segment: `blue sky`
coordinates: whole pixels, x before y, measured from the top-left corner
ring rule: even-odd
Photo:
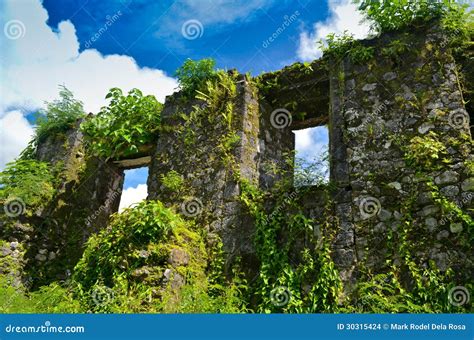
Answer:
[[[133,56],[139,65],[163,69],[169,74],[173,74],[186,58],[199,59],[209,57],[215,58],[219,68],[235,68],[243,72],[249,71],[253,74],[279,69],[298,60],[297,52],[299,41],[299,35],[304,28],[310,28],[314,22],[321,21],[328,16],[328,4],[324,1],[315,0],[231,1],[153,1],[107,0],[103,1],[45,0],[44,5],[50,16],[48,24],[55,29],[60,21],[69,19],[75,25],[77,34],[83,50],[86,43],[106,22],[106,17],[121,12],[121,16],[92,47],[105,54],[125,54]],[[180,34],[182,26],[186,21],[194,19],[200,21],[203,26],[202,36],[198,39],[188,40]],[[281,37],[264,49],[263,42],[273,34],[285,21],[285,16],[293,15],[298,19],[287,27]],[[188,3],[198,3],[197,7]]]
[[[361,17],[350,0],[163,0],[159,1],[151,0],[1,0],[0,5],[0,19],[3,32],[0,36],[1,57],[0,62],[1,91],[0,102],[0,170],[17,156],[26,145],[34,132],[33,113],[57,97],[59,84],[67,86],[84,105],[87,112],[95,113],[106,103],[105,96],[109,88],[118,87],[126,91],[135,87],[147,94],[154,94],[161,102],[178,87],[173,73],[187,59],[215,58],[218,68],[235,69],[255,75],[280,69],[297,61],[310,61],[322,56],[315,42],[332,32],[340,33],[347,29],[359,39],[367,35],[368,24],[360,24]],[[327,142],[327,134],[322,130],[313,131],[305,130],[297,133],[296,144],[305,158],[312,158]],[[146,169],[127,172],[124,199],[130,202],[146,196]]]

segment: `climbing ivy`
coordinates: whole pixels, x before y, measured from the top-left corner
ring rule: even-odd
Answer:
[[[447,152],[445,144],[439,140],[439,137],[437,133],[433,131],[429,131],[428,135],[422,136],[416,136],[410,139],[406,146],[402,146],[406,151],[405,158],[409,166],[417,166],[426,169],[432,169],[440,166],[439,162],[446,164],[452,163],[451,161],[447,156]]]

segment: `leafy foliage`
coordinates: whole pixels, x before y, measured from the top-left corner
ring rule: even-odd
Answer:
[[[328,179],[329,163],[329,156],[327,148],[320,156],[312,160],[309,160],[296,156],[295,160],[294,173],[294,187],[301,187],[315,185],[319,185],[327,183]]]
[[[325,40],[320,40],[318,43],[325,56],[330,56],[339,60],[341,60],[347,56],[355,63],[363,63],[368,61],[373,58],[374,52],[374,47],[367,47],[363,46],[360,42],[354,39],[353,35],[349,34],[346,30],[342,35],[331,33],[326,36]]]
[[[215,69],[215,60],[209,58],[196,61],[191,59],[187,59],[180,68],[177,69],[175,75],[178,79],[179,84],[181,89],[185,95],[191,95],[203,85],[206,81],[214,79],[216,76],[217,72]]]
[[[172,170],[167,173],[161,176],[161,180],[164,186],[173,191],[179,191],[182,187],[184,182],[183,178],[177,171],[173,170]]]
[[[453,271],[449,271],[445,274],[440,274],[438,269],[435,267],[423,270],[423,282],[420,281],[414,289],[408,290],[401,284],[397,268],[393,267],[391,272],[384,274],[379,274],[375,275],[367,274],[367,277],[360,280],[355,293],[358,302],[350,306],[344,311],[348,312],[369,313],[430,313],[453,312],[454,308],[448,301],[448,293],[451,286],[445,283]]]
[[[97,115],[89,118],[81,125],[81,128],[89,139],[92,150],[98,155],[104,157],[118,157],[134,154],[140,151],[140,147],[149,143],[154,139],[160,126],[162,105],[151,95],[143,96],[142,92],[137,89],[132,89],[126,96],[119,88],[114,88],[109,91],[106,97],[111,100],[109,106],[103,107]]]
[[[469,43],[470,37],[474,31],[474,22],[472,12],[467,11],[468,5],[449,0],[433,1],[416,1],[404,0],[394,1],[384,0],[380,1],[362,0],[354,0],[355,3],[359,4],[359,10],[363,12],[368,20],[372,23],[372,29],[375,33],[379,33],[387,31],[400,30],[410,26],[423,25],[433,20],[439,20],[443,29],[448,33],[449,43],[451,47],[458,48]]]
[[[339,275],[331,258],[330,239],[329,224],[324,225],[324,230],[329,232],[317,241],[316,254],[305,248],[300,255],[303,259],[300,264],[296,266],[292,264],[291,257],[297,238],[309,237],[312,242],[316,242],[311,237],[314,233],[315,222],[304,215],[297,201],[302,193],[295,192],[286,196],[280,193],[275,195],[278,199],[272,212],[267,213],[263,207],[264,195],[261,191],[246,181],[240,180],[242,192],[240,198],[256,221],[255,247],[261,264],[258,278],[253,287],[258,303],[257,312],[311,312],[336,311],[338,307],[336,302],[340,293],[341,285]],[[300,288],[307,284],[311,287],[310,292],[304,293]],[[281,303],[275,295],[278,291],[285,303]],[[282,240],[283,235],[287,235],[285,239]]]
[[[241,313],[248,312],[244,296],[248,289],[245,279],[241,278],[242,274],[235,271],[232,276],[232,281],[219,284],[212,280],[191,280],[181,288],[179,294],[174,296],[168,292],[164,297],[160,307],[164,312],[173,313]],[[223,277],[222,270],[218,276]]]
[[[365,13],[368,18],[374,21],[372,28],[377,32],[395,30],[401,29],[411,24],[422,24],[434,19],[438,19],[452,15],[458,15],[464,11],[464,7],[450,0],[434,1],[411,1],[407,0],[391,1],[387,0],[377,1],[366,0],[358,1],[353,1],[359,4],[359,9]]]
[[[59,99],[52,102],[46,102],[46,109],[39,111],[37,121],[36,135],[35,138],[37,142],[43,141],[48,136],[64,132],[71,128],[76,123],[78,119],[83,118],[85,115],[82,102],[75,99],[71,91],[64,86],[60,86]]]
[[[4,275],[0,275],[0,313],[78,313],[82,312],[79,302],[73,298],[72,293],[68,287],[64,287],[57,283],[53,283],[48,286],[41,287],[38,291],[27,293],[24,287],[14,287],[11,283],[11,279]]]
[[[232,306],[239,301],[239,285],[221,286],[211,294],[205,271],[206,265],[206,252],[201,236],[176,214],[158,201],[145,201],[114,216],[108,229],[103,231],[89,239],[83,257],[76,267],[73,279],[77,284],[79,297],[85,309],[100,312],[216,312],[220,311],[237,312],[238,308]],[[174,250],[185,251],[189,257],[189,263],[174,268],[169,262],[170,253]],[[108,291],[110,298],[103,304],[97,304],[93,297],[95,291]],[[184,280],[182,288],[175,286],[180,280]]]
[[[184,222],[177,217],[173,212],[165,208],[161,202],[155,201],[144,201],[131,208],[127,208],[123,213],[114,215],[109,228],[90,238],[85,251],[83,257],[76,267],[75,278],[86,290],[101,281],[106,285],[114,285],[114,278],[126,273],[128,275],[141,264],[139,254],[129,252],[132,248],[145,246],[150,243],[156,243],[160,241],[165,241],[178,226],[182,226]],[[124,259],[128,259],[127,267],[125,273],[122,262]]]
[[[411,139],[406,147],[407,152],[405,154],[405,158],[408,164],[418,166],[427,169],[431,168],[437,164],[438,160],[441,160],[446,163],[450,163],[447,157],[447,153],[446,146],[439,139],[438,135],[435,132],[431,131],[425,136],[416,136]]]
[[[54,194],[54,175],[48,163],[32,160],[17,160],[7,164],[5,169],[0,174],[0,201],[4,201],[13,198],[21,198],[28,207],[33,209],[50,200]]]

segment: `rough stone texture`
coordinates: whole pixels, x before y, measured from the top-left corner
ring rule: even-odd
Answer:
[[[194,218],[211,233],[216,233],[221,237],[228,260],[227,266],[231,264],[234,257],[239,256],[250,267],[256,267],[252,238],[254,228],[253,223],[244,211],[239,199],[240,190],[233,176],[231,167],[223,163],[219,146],[228,132],[224,121],[220,114],[212,123],[206,121],[192,127],[193,138],[186,140],[186,131],[181,130],[183,122],[179,114],[189,115],[193,110],[195,105],[205,107],[206,103],[198,101],[184,101],[178,94],[167,98],[162,115],[163,123],[167,128],[162,131],[151,162],[148,181],[149,199],[159,199],[168,204],[176,204],[181,207],[181,213],[189,218]],[[239,140],[233,150],[238,169],[242,177],[254,183],[258,181],[257,161],[259,124],[258,115],[258,106],[255,95],[255,91],[244,76],[239,76],[237,83],[237,94],[233,102],[233,128],[237,133]],[[172,170],[176,171],[183,177],[183,186],[177,190],[167,188],[163,182],[163,177]]]
[[[123,170],[109,162],[87,155],[87,147],[84,143],[78,122],[75,128],[70,130],[65,133],[50,137],[39,143],[37,150],[37,159],[61,168],[62,172],[56,194],[52,201],[48,203],[44,209],[36,212],[33,216],[19,216],[19,220],[8,230],[2,230],[1,238],[10,241],[19,242],[25,250],[21,263],[23,268],[24,280],[28,280],[33,287],[48,283],[54,280],[65,280],[82,255],[85,243],[91,234],[105,227],[109,220],[110,215],[118,210],[123,183]]]
[[[89,158],[82,163],[83,169],[79,174],[75,173],[78,179],[69,181],[63,183],[63,188],[42,214],[40,225],[36,224],[35,230],[28,243],[26,255],[29,259],[25,271],[40,284],[56,278],[65,279],[68,271],[72,271],[75,265],[80,258],[86,242],[90,235],[106,227],[111,214],[118,211],[124,177],[123,170],[96,158]]]
[[[332,160],[331,178],[342,192],[345,187],[350,199],[350,206],[346,206],[343,213],[335,212],[342,222],[351,225],[350,230],[354,232],[354,242],[335,242],[334,259],[343,271],[371,268],[373,272],[382,272],[388,263],[395,263],[398,255],[385,253],[389,249],[388,228],[392,229],[392,238],[400,238],[403,232],[395,217],[403,215],[403,205],[414,194],[417,200],[410,210],[413,218],[411,231],[407,236],[408,240],[417,246],[417,253],[412,255],[415,262],[425,268],[431,259],[441,268],[463,269],[463,273],[457,273],[465,279],[473,275],[473,261],[466,259],[466,254],[472,252],[466,245],[462,246],[461,225],[447,223],[439,225],[443,218],[440,207],[431,203],[431,195],[423,182],[418,183],[413,169],[406,165],[401,148],[397,144],[394,137],[410,138],[426,134],[430,130],[437,131],[445,145],[450,145],[449,138],[460,138],[462,134],[470,136],[469,125],[458,126],[450,121],[450,116],[464,112],[464,105],[453,58],[443,44],[443,37],[434,29],[429,29],[426,35],[416,31],[413,35],[388,35],[366,43],[376,47],[375,60],[367,64],[359,65],[347,59],[331,68],[331,96],[330,137]],[[455,202],[462,202],[462,193],[471,189],[470,182],[464,162],[472,152],[470,142],[459,148],[447,148],[452,162],[447,166],[447,170],[430,172],[429,176],[440,188],[441,194]],[[403,57],[403,63],[396,63],[380,53],[380,44],[386,44],[395,38],[410,42],[411,48]],[[465,199],[460,208],[467,213],[473,205],[471,200]],[[347,197],[340,195],[335,200],[347,204]],[[365,210],[371,204],[375,211]]]
[[[292,181],[292,153],[295,141],[292,130],[328,123],[330,139],[330,196],[317,188],[310,188],[299,200],[306,215],[314,221],[313,231],[316,240],[321,236],[321,223],[327,222],[328,205],[335,238],[332,245],[333,259],[344,281],[349,284],[355,282],[360,271],[385,272],[390,265],[401,263],[401,254],[392,246],[404,237],[418,248],[412,259],[424,269],[433,260],[441,270],[454,269],[460,281],[473,276],[473,250],[465,241],[466,227],[452,215],[445,216],[426,185],[405,162],[403,148],[396,142],[401,138],[406,141],[415,136],[428,136],[433,130],[441,136],[451,162],[441,170],[433,170],[428,175],[440,189],[440,193],[456,203],[467,213],[473,208],[474,180],[466,169],[465,162],[473,159],[471,141],[451,146],[450,138],[470,137],[469,124],[456,125],[450,117],[466,113],[462,94],[472,93],[460,88],[456,64],[441,35],[434,29],[408,33],[392,33],[362,43],[374,47],[375,55],[369,62],[355,63],[348,58],[326,64],[316,60],[308,67],[300,64],[260,77],[264,84],[278,84],[272,93],[272,86],[264,87],[259,94],[244,75],[237,79],[237,95],[233,100],[233,128],[240,138],[233,149],[236,165],[242,177],[266,191],[270,197],[277,180]],[[220,146],[227,133],[226,121],[220,115],[192,126],[190,131],[183,131],[184,117],[189,116],[196,106],[204,108],[206,104],[198,100],[186,100],[178,93],[167,98],[162,115],[163,128],[154,148],[140,157],[151,157],[148,183],[149,199],[159,199],[166,204],[180,206],[183,217],[192,218],[207,231],[209,244],[219,234],[224,246],[228,269],[236,256],[242,257],[245,269],[251,273],[258,269],[253,242],[254,223],[238,200],[240,190],[231,167],[222,160]],[[64,179],[59,194],[40,215],[16,223],[7,241],[20,243],[26,250],[25,256],[16,254],[15,261],[20,267],[26,263],[27,273],[45,283],[60,276],[75,264],[89,235],[106,226],[111,213],[117,211],[123,183],[123,170],[119,164],[130,164],[125,160],[115,164],[86,156],[80,133],[75,129],[60,137],[44,141],[38,146],[37,159],[64,163]],[[383,49],[395,39],[409,44],[409,49],[399,58],[387,56]],[[171,171],[177,171],[184,183],[178,188],[167,188],[164,179]],[[169,263],[186,266],[187,255],[176,249],[171,252]],[[297,249],[310,246],[303,234],[291,255],[293,264],[302,261]],[[291,122],[278,126],[274,116],[275,111],[291,114]],[[163,276],[179,287],[184,279],[170,269]],[[404,230],[408,201],[411,227],[407,235]],[[11,258],[12,248],[3,244],[0,256]],[[149,268],[141,268],[133,274],[139,278],[148,275]],[[466,67],[467,61],[459,58],[469,80],[473,70]],[[266,202],[269,212],[276,208],[270,199]]]

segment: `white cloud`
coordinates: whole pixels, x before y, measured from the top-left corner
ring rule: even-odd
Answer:
[[[207,26],[234,23],[241,21],[248,21],[254,18],[259,13],[258,9],[264,9],[276,4],[271,0],[249,0],[244,2],[232,0],[203,0],[199,1],[193,0],[183,0],[175,2],[168,12],[164,17],[156,34],[159,36],[164,36],[173,33],[181,32],[182,26],[186,21],[192,19],[197,20],[204,25],[204,33]]]
[[[0,118],[0,143],[1,147],[0,158],[0,170],[4,167],[6,163],[17,157],[20,151],[26,147],[33,134],[33,129],[20,111],[10,111]]]
[[[330,14],[326,21],[314,23],[312,32],[303,31],[300,35],[300,40],[297,54],[300,59],[304,61],[310,61],[318,58],[323,54],[316,43],[321,39],[324,39],[329,33],[342,33],[346,30],[350,33],[352,33],[356,39],[362,39],[368,36],[369,30],[369,24],[366,22],[362,22],[363,18],[362,14],[357,9],[357,4],[352,3],[351,0],[329,0],[329,8]]]
[[[295,149],[297,152],[297,156],[306,160],[310,162],[318,159],[327,148],[328,144],[328,130],[326,126],[318,126],[320,127],[310,128],[294,131],[295,137]]]
[[[58,95],[58,84],[64,84],[73,92],[76,98],[83,101],[87,112],[97,112],[106,102],[104,98],[110,88],[117,87],[127,91],[135,87],[139,88],[146,94],[154,94],[162,103],[166,95],[171,94],[177,86],[176,80],[168,76],[161,70],[139,67],[133,58],[125,55],[103,55],[96,50],[89,49],[79,53],[79,45],[74,25],[69,21],[59,23],[57,33],[47,26],[48,14],[39,0],[24,0],[20,1],[8,0],[3,4],[2,23],[0,35],[0,47],[2,45],[0,99],[0,117],[5,116],[10,108],[20,109],[25,112],[38,109],[46,101],[54,100]],[[12,20],[19,21],[24,27],[18,26],[21,32],[18,39],[11,39],[4,33],[4,29]],[[15,152],[5,152],[6,161],[10,161],[13,154],[17,154],[22,150],[17,142]],[[10,150],[15,148],[15,144],[8,142],[1,147]],[[0,129],[11,130],[10,126],[3,124]],[[29,133],[28,129],[16,133]]]
[[[202,21],[203,24],[224,23],[235,23],[235,21],[247,19],[252,17],[252,13],[256,13],[257,10],[261,8],[265,8],[270,5],[275,4],[270,0],[250,0],[243,2],[237,2],[234,0],[204,0],[199,1],[191,0],[185,0],[181,2],[185,11],[183,12],[179,9],[181,13],[189,13],[192,15],[186,14],[187,16],[194,17]]]
[[[140,184],[135,188],[133,187],[123,190],[122,194],[119,208],[119,212],[135,203],[137,203],[143,201],[147,196],[147,185],[145,184]]]

